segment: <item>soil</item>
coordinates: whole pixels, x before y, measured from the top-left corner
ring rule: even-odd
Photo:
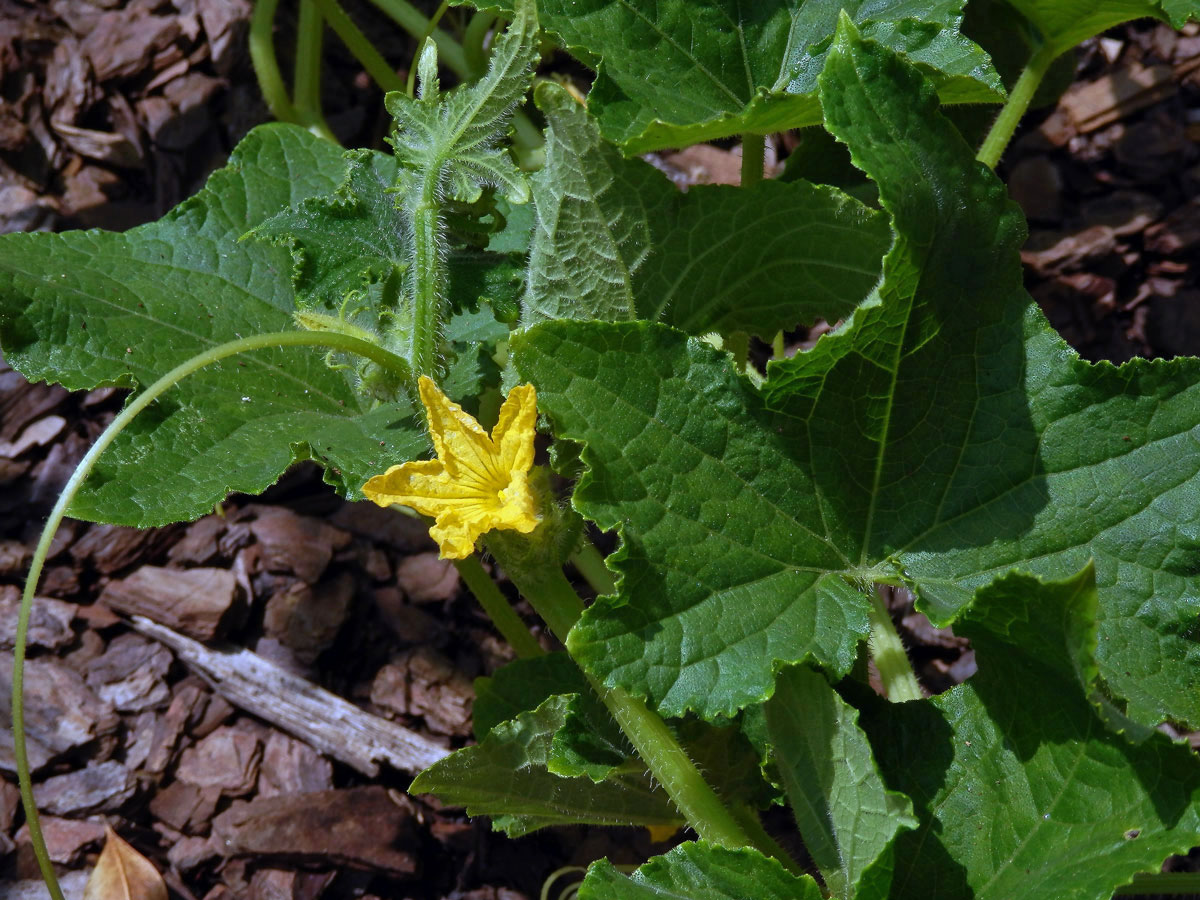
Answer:
[[[128,617],[143,615],[210,647],[252,649],[282,671],[345,699],[379,727],[408,729],[434,750],[470,742],[471,679],[494,671],[512,655],[415,522],[333,497],[312,466],[299,466],[261,497],[231,497],[217,513],[192,524],[145,531],[69,522],[59,533],[39,593],[27,700],[47,837],[62,874],[81,873],[95,862],[107,822],[160,868],[178,898],[380,898],[508,900],[537,897],[552,871],[603,857],[634,864],[661,850],[642,829],[556,828],[511,843],[455,809],[403,793],[411,774],[401,763],[361,760],[272,711],[283,695],[241,699],[187,652],[149,638]],[[46,4],[0,0],[0,231],[129,226],[152,220],[198,188],[248,128],[267,118],[246,53],[249,0],[55,0]],[[1028,287],[1066,339],[1090,360],[1200,353],[1200,144],[1200,31],[1138,22],[1082,47],[1075,83],[1056,105],[1031,113],[1000,169],[1031,222],[1025,261]],[[6,679],[18,588],[42,522],[73,466],[123,402],[112,388],[76,394],[28,382],[0,362],[0,682]],[[331,126],[348,145],[378,144],[385,123],[379,94],[335,40],[330,39],[324,91]],[[931,628],[900,593],[891,605],[927,689],[937,692],[970,676],[975,664],[967,641]],[[26,883],[34,897],[36,873],[12,776],[11,749],[0,740],[0,882]],[[684,183],[736,179],[737,157],[726,149],[707,147],[657,159]],[[381,49],[401,69],[411,58],[411,42],[398,37]],[[395,32],[352,4],[352,13],[372,37]]]

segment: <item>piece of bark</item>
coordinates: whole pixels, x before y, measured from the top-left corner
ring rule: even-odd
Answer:
[[[53,649],[71,642],[75,636],[71,626],[77,610],[76,605],[52,598],[34,597],[32,606],[27,641],[28,645]],[[21,593],[14,585],[0,585],[0,649],[12,649],[14,645]]]
[[[138,74],[144,70],[153,54],[170,44],[179,34],[179,25],[172,17],[137,14],[138,10],[128,8],[106,12],[98,17],[93,28],[87,31],[81,46],[83,51],[90,59],[98,81],[102,82],[115,78],[127,78]]]
[[[387,873],[393,876],[414,876],[419,870],[416,833],[410,808],[395,801],[388,790],[380,786],[260,798],[247,802],[237,802],[213,821],[213,841],[226,857],[250,855],[262,859],[321,865],[337,864]]]
[[[66,424],[66,419],[57,415],[49,415],[36,420],[23,430],[13,442],[0,441],[0,456],[12,459],[18,458],[32,448],[44,446],[49,443],[60,434]]]
[[[156,719],[151,740],[143,763],[139,767],[152,774],[159,774],[166,770],[174,755],[180,738],[189,722],[201,711],[206,703],[207,693],[197,684],[184,684],[178,687],[165,713]]]
[[[289,649],[301,663],[310,664],[334,641],[347,616],[355,587],[354,577],[347,573],[341,574],[311,587],[303,582],[296,582],[288,589],[274,593],[268,600],[263,619],[263,626],[267,636],[276,640]]]
[[[164,678],[172,661],[171,652],[159,644],[135,634],[123,634],[111,641],[104,653],[87,665],[85,675],[88,686],[101,698],[122,712],[135,712],[164,705],[171,695]]]
[[[404,558],[396,568],[396,583],[411,601],[418,604],[431,603],[442,603],[456,596],[459,589],[459,576],[451,561],[439,559],[436,553],[420,553]]]
[[[78,218],[85,227],[98,227],[103,221],[103,210],[114,196],[119,196],[123,186],[120,176],[106,168],[95,165],[84,165],[75,172],[63,176],[64,187],[62,205],[64,215]]]
[[[1146,230],[1145,245],[1147,251],[1167,256],[1180,256],[1194,252],[1200,245],[1200,200],[1193,199],[1190,203],[1175,210],[1162,221]]]
[[[210,640],[220,635],[243,610],[236,601],[236,582],[230,570],[213,568],[169,569],[144,565],[127,578],[109,583],[101,593],[100,602],[117,611],[131,615],[142,615],[197,639]]]
[[[173,542],[182,529],[176,525],[153,529],[139,529],[125,526],[93,525],[71,547],[71,557],[79,562],[89,562],[100,574],[111,575],[136,563],[156,556]]]
[[[1152,195],[1137,190],[1117,190],[1084,203],[1081,207],[1081,216],[1087,224],[1107,226],[1119,237],[1139,233],[1163,216],[1163,203]]]
[[[465,736],[471,731],[471,710],[474,694],[471,680],[456,669],[450,661],[432,648],[417,646],[380,669],[372,683],[370,700],[377,705],[401,714],[423,717],[430,730],[442,734]]]
[[[37,772],[52,758],[102,736],[114,733],[119,723],[119,718],[111,706],[92,693],[80,675],[64,663],[52,658],[26,660],[24,701],[26,730],[31,767]],[[16,771],[12,753],[11,714],[7,703],[0,703],[0,770]],[[0,652],[0,696],[7,696],[11,691],[12,653]]]
[[[273,730],[265,744],[258,782],[258,796],[273,796],[281,794],[309,793],[333,789],[332,766],[330,762],[306,744]]]
[[[408,645],[424,644],[436,646],[444,642],[447,630],[441,621],[418,607],[407,602],[399,589],[394,587],[382,587],[373,592],[374,602],[380,616],[401,642]]]
[[[249,0],[197,0],[198,13],[208,38],[208,43],[213,64],[218,73],[222,75],[231,74],[242,56],[246,54],[245,39],[248,32],[251,9]]]
[[[356,503],[345,503],[329,517],[329,522],[338,528],[401,552],[408,553],[428,550],[434,546],[432,539],[428,537],[428,528],[420,519],[364,501]]]
[[[39,784],[36,790],[38,808],[50,813],[61,815],[99,810],[110,811],[117,808],[132,796],[137,784],[123,764],[115,760],[108,760],[103,762],[90,764],[84,768],[49,778]]]
[[[0,777],[0,833],[6,833],[10,832],[14,823],[16,812],[20,804],[20,798],[19,789],[16,783]]]
[[[1097,225],[1073,234],[1064,234],[1057,232],[1034,232],[1021,253],[1022,262],[1031,267],[1038,276],[1044,278],[1084,266],[1087,262],[1112,254],[1116,248],[1116,239],[1112,229],[1103,225]]]
[[[223,726],[183,752],[176,770],[176,778],[202,788],[212,788],[227,796],[244,796],[254,789],[262,756],[262,745],[256,736],[229,726]]]
[[[278,668],[247,650],[212,650],[180,634],[141,617],[133,617],[133,627],[172,648],[178,659],[205,677],[215,690],[237,706],[302,740],[315,749],[372,777],[379,773],[378,760],[384,760],[401,771],[416,772],[447,756],[448,751],[433,741],[385,719],[371,715],[335,695]]]
[[[51,895],[41,876],[34,878],[22,879],[5,886],[4,900],[51,900]],[[84,888],[90,874],[90,870],[74,870],[59,875],[59,883],[64,895],[68,897],[82,897]]]
[[[206,830],[222,794],[221,789],[214,787],[201,787],[183,780],[176,780],[156,792],[150,801],[149,808],[152,815],[175,830],[188,835],[197,835]]]
[[[52,121],[51,125],[64,145],[79,155],[110,165],[123,168],[141,168],[144,164],[144,156],[140,146],[120,134],[79,127],[66,122]]]
[[[105,825],[103,821],[72,819],[51,815],[41,815],[40,821],[47,851],[52,861],[61,865],[70,866],[76,864],[89,846],[98,844],[103,840],[105,833]],[[28,826],[22,826],[15,839],[18,845],[28,843]],[[39,796],[39,808],[41,804]]]
[[[289,572],[310,583],[314,583],[321,577],[334,552],[349,544],[350,535],[316,518],[299,515],[286,508],[253,505],[246,508],[256,516],[250,523],[250,528],[262,551],[262,565],[267,571]]]
[[[66,400],[68,394],[61,386],[27,382],[16,372],[11,369],[0,373],[0,441],[11,442],[30,423],[50,413]]]
[[[1091,82],[1074,85],[1065,92],[1059,102],[1059,108],[1067,114],[1077,132],[1083,134],[1127,117],[1133,112],[1158,102],[1177,91],[1172,67],[1167,65],[1144,66],[1135,62],[1126,67],[1105,75]]]
[[[219,556],[218,540],[225,530],[226,524],[218,515],[208,515],[189,525],[182,539],[168,550],[168,558],[173,562],[194,565],[205,565]]]
[[[167,852],[167,858],[173,868],[185,874],[197,868],[220,855],[218,851],[209,838],[188,836],[171,844]]]

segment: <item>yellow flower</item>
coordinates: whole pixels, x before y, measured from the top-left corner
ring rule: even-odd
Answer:
[[[512,529],[526,534],[534,530],[540,522],[536,501],[527,479],[534,457],[534,430],[536,419],[536,392],[532,385],[517,386],[508,394],[490,437],[474,418],[448,399],[433,381],[423,375],[418,382],[437,459],[399,464],[372,478],[363,486],[363,494],[379,505],[401,504],[436,519],[429,533],[439,545],[441,558],[462,559],[472,554],[477,537],[493,529]]]

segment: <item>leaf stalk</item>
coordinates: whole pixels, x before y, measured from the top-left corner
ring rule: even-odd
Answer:
[[[1059,54],[1058,50],[1050,43],[1043,43],[1036,49],[1010,92],[1009,96],[980,147],[976,159],[993,170],[997,165],[1049,68]]]
[[[870,635],[868,641],[869,649],[879,671],[887,698],[894,703],[922,699],[923,695],[901,639],[897,632],[879,591],[873,588],[867,588],[871,603],[869,613]]]

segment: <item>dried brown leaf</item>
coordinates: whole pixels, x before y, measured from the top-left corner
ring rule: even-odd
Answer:
[[[154,865],[114,832],[110,827],[106,826],[106,841],[105,846],[84,888],[82,900],[167,900],[167,889],[164,881]]]

